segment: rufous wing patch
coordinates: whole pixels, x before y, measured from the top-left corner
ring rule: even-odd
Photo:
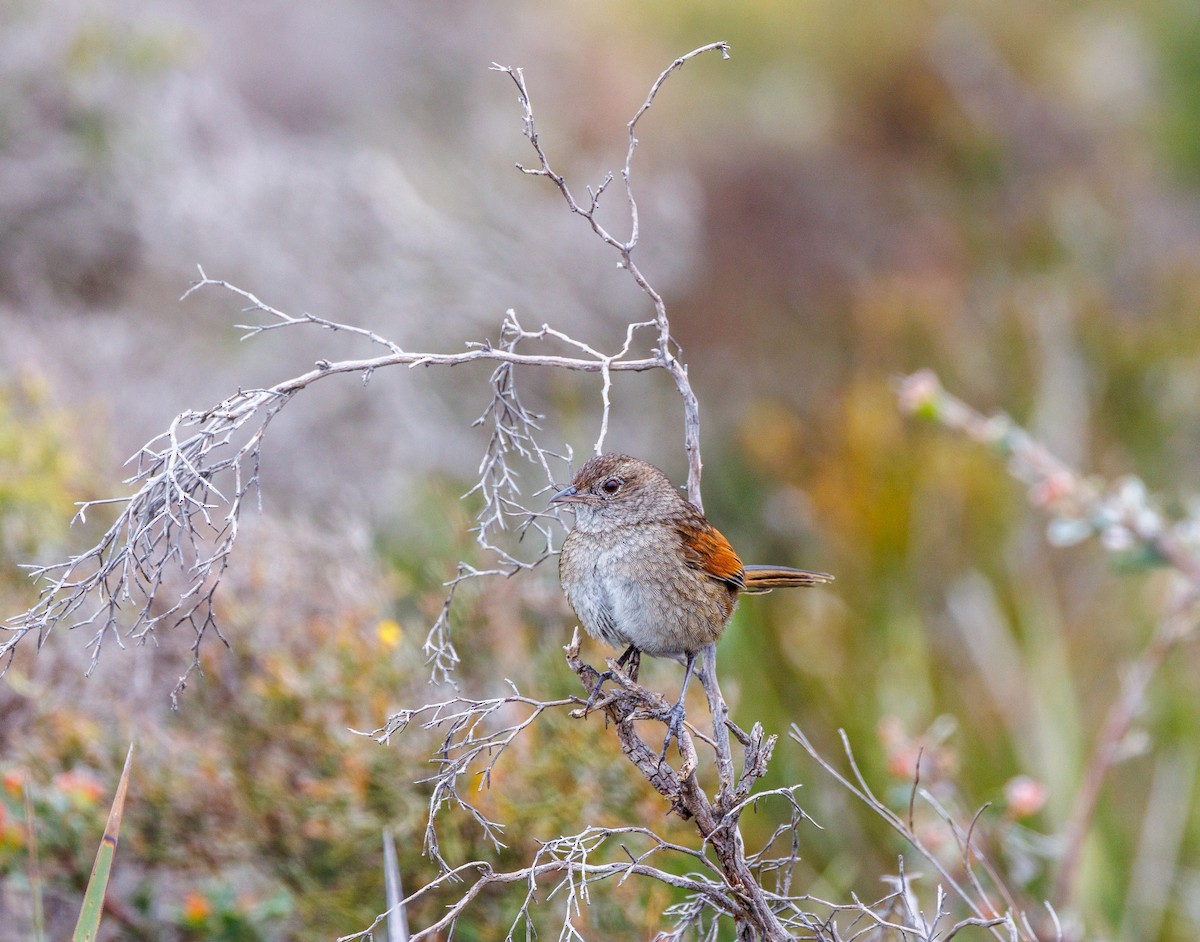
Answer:
[[[725,583],[731,590],[741,590],[744,586],[742,562],[725,537],[710,525],[703,527],[694,527],[683,525],[678,528],[684,553],[689,565],[701,570],[716,580]]]

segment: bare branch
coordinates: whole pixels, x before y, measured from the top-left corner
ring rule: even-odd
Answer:
[[[973,919],[980,920],[979,924],[988,927],[995,938],[1003,939],[998,927],[1003,925],[1027,942],[1037,942],[1037,936],[1017,926],[1018,915],[1010,912],[1002,919],[997,920],[997,910],[975,882],[967,887],[952,875],[938,856],[925,843],[907,821],[878,799],[872,792],[860,770],[845,732],[840,731],[844,753],[854,780],[849,779],[819,753],[797,725],[792,724],[791,736],[836,781],[882,819],[919,853],[937,872],[940,879],[968,909]],[[961,846],[970,847],[969,841],[963,841],[968,832],[954,823],[939,805],[937,809],[949,823]],[[927,801],[930,797],[926,790],[920,789],[917,793]],[[992,871],[998,886],[1002,885],[999,876]],[[977,847],[974,852],[977,858],[984,859]],[[1005,888],[1006,899],[1013,897]]]
[[[661,369],[658,358],[628,359],[636,324],[630,327],[623,345],[616,354],[606,355],[548,328],[538,332],[524,331],[510,312],[502,325],[500,344],[478,343],[461,353],[408,352],[371,331],[309,315],[294,317],[268,305],[249,292],[206,275],[201,268],[199,280],[184,297],[203,287],[219,287],[234,293],[274,320],[249,329],[249,337],[268,330],[309,326],[351,333],[386,347],[389,353],[375,358],[319,362],[314,369],[264,389],[241,390],[206,411],[186,411],[130,459],[136,471],[125,483],[137,488],[130,496],[81,503],[77,518],[84,522],[92,511],[118,507],[116,518],[94,546],[63,562],[31,568],[32,577],[44,583],[35,606],[0,627],[0,673],[8,667],[20,642],[33,633],[41,646],[55,626],[96,629],[91,644],[94,666],[108,636],[146,641],[158,627],[188,625],[193,632],[192,661],[171,694],[174,701],[198,666],[201,647],[209,631],[220,636],[212,603],[236,542],[245,499],[257,491],[262,450],[269,423],[299,392],[327,377],[356,372],[366,380],[376,369],[398,366],[458,366],[478,362],[498,363],[492,375],[493,401],[480,421],[493,421],[493,433],[480,473],[484,504],[476,531],[480,547],[500,557],[499,569],[481,570],[461,564],[441,616],[430,630],[426,651],[437,679],[448,679],[458,659],[448,635],[450,601],[457,581],[482,575],[505,574],[534,566],[554,552],[550,522],[518,505],[516,477],[503,460],[511,450],[540,467],[550,484],[550,459],[561,457],[540,447],[534,439],[538,417],[524,408],[511,381],[515,366],[535,366],[602,374],[605,420],[612,372]],[[517,518],[543,536],[542,547],[532,560],[523,561],[500,549],[491,536]],[[564,342],[587,355],[581,357],[517,352],[520,341]]]
[[[595,233],[619,253],[621,266],[629,271],[635,282],[652,302],[658,336],[656,359],[671,375],[684,404],[685,448],[689,460],[688,499],[702,511],[699,406],[687,376],[687,366],[678,358],[679,348],[672,337],[664,301],[633,261],[632,254],[637,245],[639,232],[637,204],[632,190],[632,162],[637,145],[636,126],[651,106],[667,78],[692,59],[710,51],[720,51],[724,59],[729,57],[729,45],[724,42],[715,42],[698,48],[675,60],[653,83],[645,101],[628,125],[629,143],[625,165],[622,171],[631,218],[630,238],[622,242],[598,222],[596,215],[601,197],[612,179],[611,173],[590,195],[590,203],[585,207],[577,202],[566,180],[553,169],[539,138],[530,98],[522,70],[493,63],[492,69],[508,74],[516,86],[523,115],[525,133],[538,159],[538,168],[516,165],[523,173],[548,177],[560,191],[571,211],[585,218]]]
[[[438,770],[419,783],[433,785],[425,833],[424,852],[435,860],[443,874],[451,869],[441,854],[436,828],[437,818],[447,805],[456,806],[472,817],[497,850],[504,846],[499,838],[504,826],[489,819],[459,793],[460,780],[467,776],[477,779],[479,789],[489,786],[492,771],[504,752],[518,736],[548,710],[575,705],[575,700],[538,701],[524,696],[514,687],[510,696],[478,700],[457,696],[447,700],[397,712],[389,717],[385,725],[368,734],[384,745],[415,722],[425,729],[443,731],[442,741],[431,760]],[[494,717],[511,718],[514,707],[528,707],[529,712],[524,718],[490,729],[487,724]]]

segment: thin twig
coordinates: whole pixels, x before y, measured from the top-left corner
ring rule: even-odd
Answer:
[[[1109,706],[1082,776],[1082,782],[1075,794],[1062,837],[1063,848],[1055,883],[1054,899],[1061,908],[1072,905],[1077,885],[1077,875],[1087,835],[1090,830],[1101,790],[1110,770],[1119,760],[1121,746],[1133,722],[1144,706],[1149,685],[1168,654],[1181,641],[1195,634],[1198,622],[1196,607],[1197,596],[1193,594],[1173,613],[1158,625],[1146,647],[1123,674],[1117,699]]]

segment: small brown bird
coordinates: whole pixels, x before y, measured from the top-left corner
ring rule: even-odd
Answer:
[[[694,505],[684,499],[661,470],[635,457],[606,453],[590,459],[577,473],[570,486],[556,493],[550,502],[572,505],[577,521],[563,544],[560,559],[560,579],[566,598],[589,634],[614,647],[626,647],[616,664],[621,667],[631,660],[631,674],[635,679],[641,652],[685,663],[683,688],[671,716],[663,754],[682,729],[685,693],[698,652],[720,638],[740,592],[758,593],[781,587],[822,585],[834,580],[829,574],[774,566],[744,566],[727,540]],[[597,684],[585,710],[591,707],[601,687]]]

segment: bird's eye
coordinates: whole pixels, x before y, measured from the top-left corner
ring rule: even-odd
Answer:
[[[605,494],[611,496],[616,494],[621,488],[623,483],[621,479],[617,478],[609,478],[602,483],[601,489]]]

